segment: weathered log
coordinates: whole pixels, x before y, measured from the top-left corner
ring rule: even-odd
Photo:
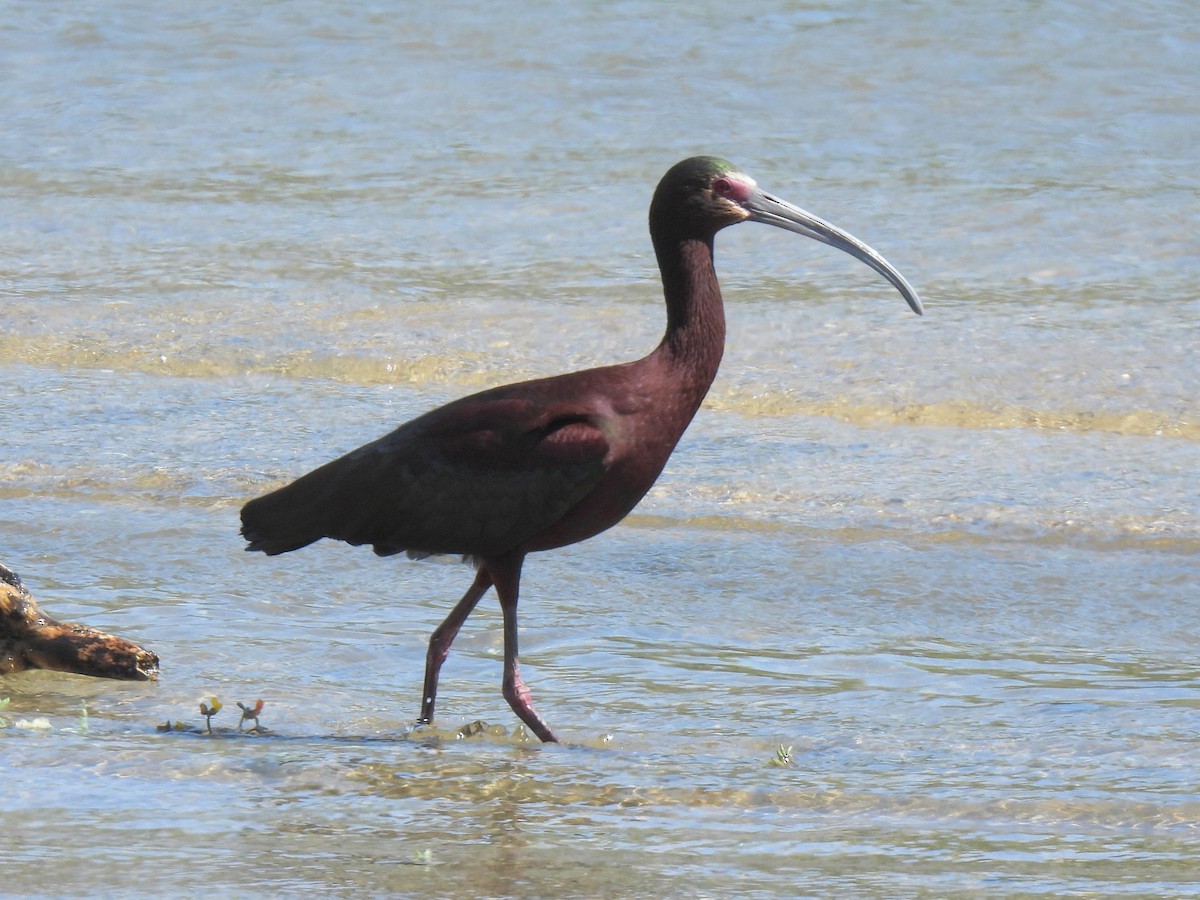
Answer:
[[[43,613],[16,573],[0,564],[0,676],[29,669],[46,669],[114,679],[145,680],[158,678],[159,656],[130,641],[83,625],[60,622]]]

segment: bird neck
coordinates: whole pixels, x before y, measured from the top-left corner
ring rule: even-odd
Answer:
[[[713,261],[713,241],[711,237],[654,241],[661,272],[667,309],[667,328],[657,352],[667,355],[673,365],[685,367],[705,392],[716,374],[723,352],[725,337],[725,323],[722,299]]]

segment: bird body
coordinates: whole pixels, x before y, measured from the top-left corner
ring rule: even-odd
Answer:
[[[651,206],[650,229],[662,276],[667,309],[667,328],[657,348],[641,360],[492,388],[444,405],[248,504],[242,510],[243,533],[251,549],[273,555],[297,549],[325,537],[372,547],[378,555],[462,554],[476,563],[476,580],[430,640],[420,722],[432,722],[438,675],[456,633],[486,590],[495,585],[504,616],[505,650],[503,693],[516,713],[542,740],[557,740],[532,705],[517,663],[516,608],[521,566],[526,555],[588,539],[620,522],[651,488],[703,400],[718,370],[725,339],[724,313],[713,261],[713,238],[719,229],[743,220],[763,221],[829,243],[854,255],[891,280],[918,314],[921,302],[901,275],[873,250],[834,226],[758,190],[754,182],[722,159],[698,157],[678,163],[662,178]]]
[[[245,507],[242,523],[251,548],[272,555],[300,548],[325,536],[355,545],[370,544],[381,557],[405,551],[413,555],[456,554],[477,558],[550,549],[590,538],[624,518],[655,482],[698,405],[699,398],[664,389],[663,371],[671,365],[664,353],[658,352],[637,362],[513,384],[462,398],[425,414]]]

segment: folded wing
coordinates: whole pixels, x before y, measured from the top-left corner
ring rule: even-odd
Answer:
[[[388,555],[404,551],[417,555],[445,553],[487,557],[507,552],[549,528],[589,493],[602,478],[609,446],[600,421],[561,405],[540,403],[499,390],[465,398],[435,410],[269,494],[247,503],[242,511],[243,532],[251,549],[274,555],[299,548],[327,536],[356,545],[370,544],[378,555]]]

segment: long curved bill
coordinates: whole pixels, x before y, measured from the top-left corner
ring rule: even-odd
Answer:
[[[898,270],[875,250],[852,235],[824,220],[755,187],[743,202],[743,206],[749,213],[749,219],[782,228],[830,245],[851,255],[884,276],[899,291],[913,311],[919,315],[923,314],[922,304],[916,292]]]

